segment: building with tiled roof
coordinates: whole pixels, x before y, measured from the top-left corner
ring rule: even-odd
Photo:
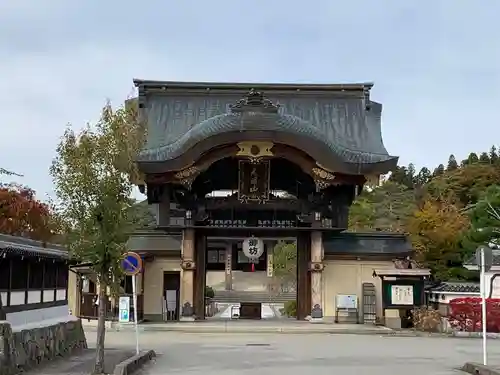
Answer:
[[[480,296],[480,284],[472,282],[444,282],[426,285],[426,290],[427,304],[433,307],[439,311],[445,316],[448,314],[448,308],[450,301],[457,298],[478,297]]]
[[[0,234],[0,320],[5,319],[15,326],[21,326],[28,323],[65,318],[69,315],[68,304],[68,268],[69,256],[67,251],[60,245],[43,243],[26,238]]]

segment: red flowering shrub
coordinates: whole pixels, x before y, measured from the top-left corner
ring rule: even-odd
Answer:
[[[449,306],[449,312],[448,319],[452,328],[462,331],[474,332],[478,332],[482,331],[482,302],[481,298],[475,297],[469,298],[457,298],[450,301]],[[487,332],[500,332],[500,299],[492,298],[486,300],[486,312]]]

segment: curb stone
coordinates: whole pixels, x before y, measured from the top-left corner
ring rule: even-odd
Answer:
[[[147,350],[149,351],[142,352],[127,359],[116,365],[114,370],[113,375],[128,375],[133,373],[139,369],[147,363],[153,360],[156,356],[155,350]]]
[[[500,375],[500,370],[487,366],[482,365],[482,364],[471,362],[466,362],[462,368],[462,371],[475,375]]]

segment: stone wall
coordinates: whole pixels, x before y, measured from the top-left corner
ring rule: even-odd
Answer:
[[[0,375],[12,375],[33,368],[46,361],[54,359],[58,357],[68,356],[79,350],[87,348],[87,344],[84,332],[80,320],[70,320],[70,321],[44,325],[40,324],[38,327],[20,328],[13,331],[11,325],[5,321],[0,321]]]

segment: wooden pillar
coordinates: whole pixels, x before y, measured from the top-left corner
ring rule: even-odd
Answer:
[[[322,289],[323,285],[322,281],[323,261],[323,253],[322,233],[319,231],[315,231],[311,233],[311,256],[310,260],[311,264],[311,304],[310,308],[318,307],[322,309],[324,308],[322,299],[323,295],[323,291]]]
[[[201,320],[205,319],[205,296],[206,274],[206,255],[207,251],[206,246],[206,236],[198,232],[195,237],[195,262],[196,266],[194,284],[194,311],[196,319]]]
[[[195,253],[195,234],[194,229],[185,229],[183,233],[181,253],[181,284],[180,288],[181,308],[181,319],[187,320],[192,319],[193,315],[194,296],[193,294],[194,285]]]
[[[297,320],[303,320],[310,314],[311,306],[311,294],[309,266],[311,250],[311,237],[309,232],[304,231],[298,233],[297,240]]]
[[[160,197],[160,201],[157,205],[157,224],[160,226],[166,226],[170,225],[170,200],[169,185],[165,185],[161,188],[163,189],[162,193]]]

